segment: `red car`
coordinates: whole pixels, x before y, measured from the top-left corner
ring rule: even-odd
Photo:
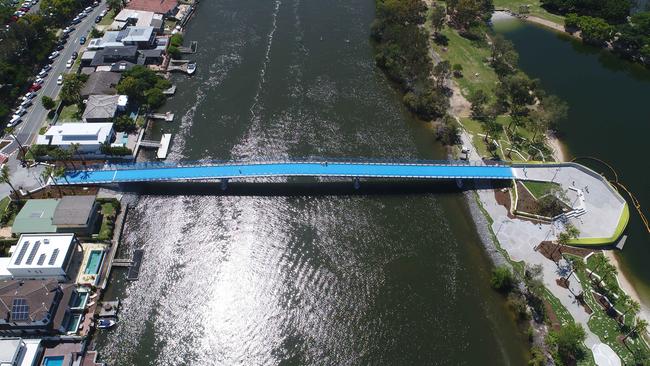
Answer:
[[[29,89],[30,92],[35,92],[41,89],[42,87],[42,85],[34,83]]]

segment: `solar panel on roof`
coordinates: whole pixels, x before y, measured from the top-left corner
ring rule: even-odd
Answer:
[[[42,266],[46,258],[46,253],[45,255],[44,253],[40,255],[38,261],[37,260],[37,265]]]
[[[33,246],[31,251],[26,261],[27,266],[28,265],[31,265],[36,255],[41,244],[41,242],[40,241],[36,241],[34,246]]]
[[[17,298],[13,299],[11,317],[12,321],[23,321],[29,319],[29,307],[25,298]]]
[[[30,243],[28,242],[30,241],[25,241],[19,252],[19,253],[14,264],[16,265],[20,265],[21,262],[28,249]]]
[[[54,265],[55,262],[59,253],[59,249],[57,248],[55,248],[52,253],[52,255],[48,263],[48,265]]]

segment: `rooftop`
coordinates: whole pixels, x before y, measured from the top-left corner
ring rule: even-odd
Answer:
[[[100,95],[113,95],[117,92],[115,88],[119,81],[121,77],[120,73],[108,72],[95,72],[90,74],[88,79],[81,91],[81,96]]]
[[[36,232],[45,233],[52,233],[56,232],[56,227],[52,223],[52,218],[58,203],[58,199],[29,199],[25,204],[16,217],[12,229],[12,233],[20,234],[21,233],[32,233]]]
[[[56,303],[57,291],[59,285],[56,280],[32,281],[9,280],[0,282],[0,320],[9,323],[28,323],[44,321],[47,323],[52,306]]]
[[[154,28],[150,26],[144,27],[138,27],[132,26],[121,32],[126,32],[125,35],[120,34],[120,41],[125,42],[148,42],[152,37]]]
[[[82,145],[95,145],[106,142],[111,135],[113,123],[81,123],[68,123],[61,125],[56,125],[49,128],[45,135],[38,135],[37,144],[64,146],[76,143]]]
[[[86,103],[86,107],[82,117],[85,121],[98,119],[109,120],[113,118],[117,111],[119,95],[90,95]]]
[[[156,13],[165,14],[176,8],[178,4],[177,0],[132,0],[126,5],[127,9],[141,10],[146,11],[150,11]]]
[[[10,272],[14,268],[34,269],[45,268],[59,268],[63,267],[67,254],[72,246],[74,246],[74,234],[25,234],[20,237],[15,250],[11,256],[11,260],[7,268]]]
[[[60,201],[54,212],[52,223],[57,226],[72,226],[85,225],[95,206],[95,196],[89,195],[85,195],[83,196],[64,196]]]

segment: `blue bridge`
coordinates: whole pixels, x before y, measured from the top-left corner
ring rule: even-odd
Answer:
[[[487,165],[463,161],[376,161],[365,159],[340,161],[332,160],[308,160],[297,161],[243,162],[200,162],[186,163],[180,162],[112,164],[90,167],[83,170],[68,170],[62,178],[57,178],[56,183],[64,185],[88,185],[136,182],[169,182],[221,180],[255,178],[288,177],[330,177],[375,178],[438,179],[442,180],[459,179],[513,179],[515,175],[511,167],[506,165]]]

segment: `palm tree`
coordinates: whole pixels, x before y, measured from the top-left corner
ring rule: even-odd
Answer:
[[[47,166],[41,175],[42,178],[46,181],[51,179],[51,180],[54,185],[58,190],[61,197],[63,196],[63,193],[60,187],[56,182],[56,180],[54,176],[55,172],[55,167],[53,166]]]
[[[566,276],[567,280],[577,271],[579,270],[583,270],[585,268],[585,264],[581,258],[577,258],[571,261],[572,265],[572,268],[569,274]]]
[[[4,165],[1,170],[0,173],[0,183],[5,183],[9,185],[14,194],[17,200],[20,196],[18,192],[12,184],[10,180],[10,174],[9,169],[7,165]]]
[[[640,304],[636,301],[633,299],[629,298],[629,296],[625,295],[625,298],[626,296],[628,300],[627,303],[627,309],[622,314],[624,317],[627,313],[631,312],[635,314],[639,312],[640,310]]]
[[[70,151],[78,156],[82,162],[82,165],[86,166],[85,165],[85,161],[81,153],[80,152],[80,144],[78,143],[73,143],[71,144],[70,145]]]
[[[600,254],[602,255],[597,255],[595,260],[597,261],[595,269],[589,273],[589,278],[592,279],[593,274],[599,270],[601,266],[607,263],[608,263],[608,259],[604,255]]]
[[[627,333],[623,339],[624,342],[628,337],[634,333],[638,333],[638,332],[647,328],[648,324],[648,322],[644,319],[637,317],[635,323],[635,324],[630,331],[630,332]]]
[[[5,133],[11,136],[17,143],[18,144],[22,154],[21,162],[24,162],[25,157],[27,152],[25,148],[20,142],[18,138],[14,133],[16,128],[12,127],[8,127],[6,128],[5,129]]]

